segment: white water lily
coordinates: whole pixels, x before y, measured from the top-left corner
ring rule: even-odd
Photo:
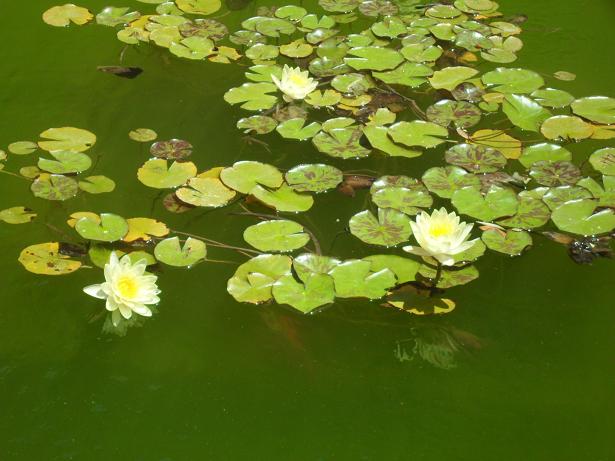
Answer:
[[[276,86],[284,93],[284,99],[289,102],[293,100],[301,100],[316,89],[318,82],[311,78],[308,71],[303,71],[298,67],[292,68],[287,65],[284,65],[281,80],[274,75],[271,76],[271,77]]]
[[[416,222],[410,222],[413,234],[420,247],[406,245],[403,249],[407,252],[421,256],[431,256],[443,265],[450,266],[455,263],[454,256],[466,251],[474,245],[478,239],[467,241],[474,224],[461,223],[459,217],[454,212],[448,213],[444,207],[439,210],[434,210],[431,215],[425,212],[420,213],[416,218]]]
[[[112,322],[117,327],[122,317],[129,320],[134,313],[147,317],[152,316],[152,311],[146,306],[156,304],[161,300],[157,296],[160,292],[156,283],[157,277],[146,273],[146,260],[140,260],[133,264],[128,255],[123,256],[121,261],[113,251],[109,261],[104,268],[105,283],[91,285],[84,288],[84,292],[93,297],[106,300],[106,309],[112,313]]]

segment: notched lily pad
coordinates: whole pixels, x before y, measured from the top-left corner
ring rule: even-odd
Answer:
[[[286,181],[290,187],[299,192],[323,192],[336,187],[343,181],[343,173],[338,168],[323,164],[303,164],[290,169],[285,176]]]
[[[282,255],[261,255],[251,259],[240,266],[229,280],[227,286],[227,291],[239,302],[246,302],[256,304],[262,303],[268,301],[272,298],[272,289],[273,285],[279,278],[290,274],[292,260],[290,257]]]
[[[355,237],[368,244],[385,246],[394,246],[407,241],[411,235],[410,220],[408,216],[401,212],[391,209],[378,209],[378,218],[367,210],[361,212],[355,215],[351,218],[349,223],[350,231]]]
[[[79,269],[82,264],[80,261],[73,260],[68,256],[61,254],[60,249],[62,244],[57,242],[48,242],[29,246],[20,252],[19,261],[28,272],[44,275],[61,275],[71,273]]]
[[[33,181],[31,188],[32,193],[37,197],[49,200],[58,201],[64,201],[73,197],[77,194],[79,189],[78,184],[73,178],[61,175],[42,173]]]
[[[172,139],[167,141],[160,141],[151,145],[150,152],[154,157],[165,159],[172,159],[174,160],[188,158],[192,153],[193,145],[187,141],[178,139]]]
[[[75,229],[82,238],[89,240],[93,240],[107,242],[112,242],[121,240],[127,235],[129,228],[128,222],[120,216],[108,213],[103,213],[95,218],[92,216],[85,216],[79,219],[75,224]]]
[[[72,4],[64,4],[66,5],[56,6],[50,8],[44,12],[42,17],[44,22],[49,25],[57,27],[67,27],[72,23],[78,25],[83,25],[92,20],[93,16],[88,9]]]
[[[309,235],[304,232],[304,227],[294,221],[284,220],[272,220],[263,222],[247,227],[243,234],[244,240],[256,249],[266,252],[289,252],[304,247],[310,240]]]
[[[473,104],[463,101],[442,100],[427,108],[426,113],[428,120],[442,126],[447,127],[453,123],[457,128],[467,129],[479,123],[481,118],[481,112],[479,108]]]
[[[588,199],[581,199],[579,200],[572,200],[564,203],[555,209],[552,214],[552,220],[559,229],[563,231],[586,236],[603,234],[615,230],[615,211],[612,209],[605,209],[597,212],[598,202]]]
[[[190,237],[189,236],[182,245],[178,237],[172,237],[161,241],[157,244],[154,250],[154,254],[157,260],[168,265],[178,267],[189,267],[205,259],[207,253],[206,244],[200,240]]]
[[[507,159],[497,150],[493,148],[474,144],[457,144],[446,151],[445,158],[446,162],[463,168],[473,173],[485,173],[498,171],[506,166]]]
[[[28,223],[35,219],[37,215],[30,209],[22,206],[19,206],[6,209],[0,211],[0,220],[8,224],[21,224]]]
[[[532,245],[532,239],[530,234],[524,231],[514,231],[512,230],[507,232],[496,229],[488,229],[482,233],[482,240],[489,249],[502,253],[514,256],[518,256],[528,247]]]
[[[153,159],[147,161],[137,172],[138,179],[146,186],[159,189],[173,188],[185,184],[191,178],[197,175],[197,169],[195,164],[191,162],[173,162],[169,165],[166,159]]]

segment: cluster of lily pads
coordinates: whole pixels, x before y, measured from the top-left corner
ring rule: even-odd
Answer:
[[[156,4],[156,14],[144,14],[125,8],[108,7],[96,16],[97,23],[118,28],[118,39],[130,44],[151,42],[184,59],[247,63],[246,83],[225,93],[225,100],[255,114],[240,119],[236,126],[253,136],[275,133],[287,139],[310,142],[324,157],[316,163],[298,165],[286,171],[264,162],[243,161],[202,171],[190,159],[192,144],[176,139],[152,143],[149,158],[136,174],[144,186],[168,191],[162,202],[171,213],[188,212],[197,207],[213,208],[256,203],[275,211],[273,216],[247,211],[264,220],[245,229],[244,240],[253,248],[243,248],[170,229],[165,223],[147,217],[125,218],[110,214],[74,213],[67,222],[84,241],[79,247],[53,242],[30,246],[19,257],[23,265],[34,273],[57,274],[73,272],[84,265],[86,253],[94,266],[104,267],[112,251],[154,264],[189,267],[207,260],[207,246],[231,249],[249,257],[229,280],[227,290],[237,301],[258,304],[274,300],[307,314],[344,297],[385,298],[387,305],[416,314],[449,312],[456,304],[440,296],[445,289],[470,282],[479,276],[474,262],[489,250],[517,257],[532,245],[533,238],[546,236],[560,242],[586,242],[590,249],[596,239],[609,242],[615,229],[615,148],[601,147],[588,156],[576,153],[580,141],[615,139],[615,99],[599,96],[577,98],[566,91],[548,87],[544,79],[572,80],[575,76],[563,71],[547,77],[527,69],[508,67],[522,46],[518,21],[506,21],[493,0],[465,0],[427,5],[417,0],[319,0],[326,14],[316,15],[297,5],[259,9],[258,16],[243,20],[242,29],[229,35],[225,26],[213,19],[193,18],[219,10],[218,0],[178,0],[174,2],[142,1]],[[356,177],[324,162],[327,156],[351,161],[373,155],[413,158],[441,146],[444,163],[412,177],[403,174],[362,177],[358,187],[368,188],[372,206],[348,218],[348,232],[371,248],[379,248],[375,255],[344,261],[323,254],[310,229],[279,214],[308,212],[318,195],[346,189]],[[7,149],[14,155],[46,150],[53,159],[41,158],[36,166],[22,168],[21,175],[32,181],[32,192],[39,198],[67,200],[81,190],[92,193],[112,191],[114,182],[104,176],[76,177],[91,166],[86,152],[96,141],[94,134],[73,127],[43,131],[40,142],[16,142]],[[413,216],[443,205],[479,225],[481,237],[470,249],[455,255],[454,264],[443,267],[435,258],[403,255],[395,247],[411,240]],[[48,10],[43,19],[53,25],[84,24],[95,18],[87,9],[66,5]],[[35,215],[23,206],[0,211],[0,219],[10,223],[27,222]],[[285,78],[311,89],[307,94],[291,98],[282,85]],[[157,133],[142,128],[129,134],[135,141],[154,142]],[[477,67],[494,62],[485,72]],[[238,48],[223,45],[226,38]]]

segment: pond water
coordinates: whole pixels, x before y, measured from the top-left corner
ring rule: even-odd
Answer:
[[[136,169],[148,158],[147,146],[129,140],[126,133],[137,127],[152,127],[162,139],[185,138],[196,147],[192,158],[201,168],[227,165],[239,160],[263,160],[285,169],[305,161],[324,161],[348,169],[346,164],[325,159],[308,144],[268,137],[269,151],[259,144],[245,144],[234,125],[242,110],[231,108],[221,98],[227,89],[242,82],[244,68],[178,60],[160,48],[144,46],[127,51],[124,63],[145,69],[132,81],[96,71],[98,65],[117,65],[122,46],[106,27],[51,28],[39,16],[54,2],[39,0],[3,4],[0,57],[2,65],[0,145],[33,137],[50,126],[80,126],[98,134],[95,173],[111,176],[117,183],[116,192],[55,203],[34,199],[24,180],[4,175],[0,179],[0,209],[22,204],[36,210],[40,219],[23,226],[0,225],[0,460],[142,460],[177,461],[201,459],[336,460],[575,460],[607,461],[615,459],[615,298],[613,294],[614,262],[604,259],[581,267],[570,260],[563,246],[536,238],[534,250],[516,259],[490,252],[479,261],[480,280],[449,291],[458,308],[443,318],[417,318],[381,308],[379,302],[342,299],[319,315],[305,316],[278,305],[256,306],[236,303],[224,289],[235,266],[205,263],[190,271],[166,268],[158,275],[163,298],[158,316],[121,338],[101,333],[100,302],[83,294],[81,287],[101,281],[99,270],[82,270],[67,276],[49,278],[28,273],[16,261],[23,246],[56,238],[45,223],[66,230],[66,215],[85,209],[128,216],[153,216],[176,228],[239,244],[242,231],[254,219],[229,215],[227,210],[170,215],[160,204],[158,191],[146,188],[134,178]],[[578,79],[558,86],[578,96],[613,95],[615,4],[610,0],[583,2],[500,0],[505,14],[528,14],[518,66],[549,74],[561,69],[575,73]],[[300,221],[313,227],[326,253],[345,258],[364,256],[364,249],[352,236],[343,233],[349,217],[365,207],[364,195],[348,200],[330,192]],[[379,159],[357,161],[352,167],[419,175],[430,160]],[[434,347],[454,336],[469,346],[452,357],[434,356]],[[223,18],[231,30],[268,2],[257,1]],[[105,0],[82,2],[94,12],[107,5]],[[412,354],[413,337],[423,344],[423,357]],[[211,249],[211,258],[232,259],[236,256]],[[121,3],[144,7],[130,0]]]

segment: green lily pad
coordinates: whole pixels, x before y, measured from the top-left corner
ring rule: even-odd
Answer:
[[[330,276],[318,274],[309,278],[302,283],[298,282],[292,275],[285,275],[280,278],[274,283],[272,292],[275,299],[279,304],[287,304],[303,313],[308,313],[320,307],[333,302],[335,297],[334,286],[333,280]]]
[[[428,80],[425,78],[433,74],[433,69],[425,64],[405,62],[393,70],[381,72],[372,72],[372,75],[383,82],[388,84],[403,85],[415,88],[420,86]]]
[[[565,148],[556,144],[544,143],[529,146],[524,149],[519,159],[520,163],[527,168],[529,168],[535,163],[541,161],[549,161],[553,162],[560,161],[565,161],[569,162],[572,158],[571,152]]]
[[[514,94],[507,94],[502,105],[502,110],[513,124],[525,130],[538,132],[542,123],[552,115],[549,111],[533,100],[526,96]]]
[[[71,23],[78,25],[83,25],[92,20],[93,16],[88,9],[72,4],[66,4],[59,6],[54,6],[45,11],[42,17],[44,22],[49,25],[57,27],[68,27]]]
[[[458,144],[447,150],[445,154],[445,158],[446,162],[463,168],[473,173],[485,173],[498,171],[506,166],[507,160],[498,150],[489,147],[473,144],[467,144]]]
[[[467,129],[479,123],[481,118],[481,112],[478,107],[471,103],[463,101],[442,100],[427,108],[426,113],[428,120],[442,126],[447,127],[453,123],[457,128]]]
[[[551,213],[548,207],[540,199],[529,197],[521,194],[518,196],[519,200],[519,204],[516,214],[512,217],[497,221],[497,223],[503,226],[524,229],[531,229],[541,227],[549,221]]]
[[[200,240],[194,238],[188,237],[182,247],[178,237],[171,237],[159,242],[154,249],[154,254],[157,260],[168,265],[178,267],[190,267],[206,258],[207,251],[206,244]]]
[[[376,272],[371,272],[372,262],[363,260],[349,260],[335,267],[330,273],[333,279],[335,286],[335,293],[337,297],[346,298],[365,297],[369,299],[378,299],[384,297],[389,289],[393,287],[397,283],[397,279],[395,275],[390,269],[386,268]]]
[[[411,235],[410,220],[408,216],[398,211],[391,209],[378,209],[378,219],[371,212],[366,210],[354,215],[349,222],[350,232],[357,238],[366,243],[374,245],[393,246],[407,241]]]
[[[438,71],[434,72],[433,76],[429,80],[432,87],[436,89],[445,89],[451,91],[455,89],[460,84],[472,78],[478,74],[478,70],[469,67],[459,66],[454,67],[448,67]]]
[[[426,189],[411,189],[403,187],[385,187],[376,191],[372,196],[372,200],[379,208],[386,209],[393,209],[409,215],[415,215],[420,212],[422,208],[430,208],[433,203],[433,199]]]
[[[312,207],[314,200],[311,195],[296,192],[293,188],[284,183],[277,189],[273,190],[267,189],[260,185],[255,186],[250,193],[261,202],[281,212],[304,212],[308,210]]]
[[[389,16],[391,17],[386,17],[381,21],[375,23],[371,26],[371,30],[373,34],[379,37],[384,37],[393,39],[398,37],[406,33],[407,27],[404,23],[400,18],[393,16]]]
[[[411,158],[417,157],[421,155],[423,151],[408,148],[402,145],[395,143],[388,135],[389,131],[388,127],[371,125],[363,127],[363,131],[373,148],[377,149],[391,156]]]
[[[228,280],[227,290],[237,301],[258,304],[272,299],[272,289],[273,285],[279,278],[290,274],[292,261],[290,257],[282,255],[260,255],[249,260],[238,268],[232,278]]]
[[[399,10],[397,5],[387,0],[369,0],[363,1],[359,4],[359,11],[364,15],[370,17],[384,16],[388,16],[397,14]]]
[[[188,141],[176,139],[172,139],[168,141],[160,141],[151,145],[150,150],[150,154],[157,158],[178,160],[189,157],[192,153],[193,146]]]
[[[319,0],[319,5],[325,10],[331,12],[343,13],[347,13],[353,11],[362,3],[361,0]]]
[[[562,186],[548,189],[542,197],[543,202],[552,210],[553,210],[565,203],[573,200],[586,199],[592,198],[592,193],[584,187],[576,186]]]
[[[225,101],[232,105],[242,103],[241,107],[245,109],[255,111],[269,109],[278,101],[278,97],[267,93],[277,92],[277,87],[273,83],[261,82],[257,83],[246,83],[239,87],[233,88],[228,91],[224,94]]]
[[[260,16],[254,17],[245,20],[241,25],[246,29],[258,32],[263,35],[276,38],[282,35],[290,35],[294,33],[296,29],[295,25],[291,22],[285,19]]]
[[[139,128],[130,131],[128,136],[131,139],[138,142],[150,142],[156,139],[158,135],[155,131],[147,128]]]
[[[64,127],[60,128],[51,128],[41,133],[40,137],[48,140],[38,141],[38,146],[42,149],[50,152],[59,151],[67,151],[82,152],[92,147],[96,141],[96,136],[92,133],[86,130],[72,127]]]
[[[615,208],[615,176],[608,176],[604,175],[602,179],[603,185],[601,185],[595,180],[591,178],[584,178],[576,184],[590,191],[593,196],[599,200],[598,205],[606,207]]]
[[[553,108],[563,108],[568,106],[576,99],[571,94],[565,91],[549,88],[537,90],[532,93],[531,97],[542,106]]]
[[[191,162],[173,162],[169,167],[167,159],[151,159],[146,162],[137,172],[138,179],[145,185],[152,188],[162,189],[178,187],[186,183],[191,178],[197,175],[197,169],[195,164]]]
[[[459,212],[479,220],[489,222],[502,217],[515,215],[518,208],[518,200],[515,193],[510,189],[497,186],[491,186],[487,193],[483,194],[477,189],[473,187],[465,187],[454,192],[452,198],[452,203]]]
[[[397,284],[403,284],[409,282],[414,281],[421,263],[415,260],[394,255],[374,255],[363,258],[364,261],[368,261],[372,264],[370,269],[372,273],[380,272],[384,269],[388,269],[394,273],[397,279]]]
[[[179,57],[194,60],[202,60],[213,54],[215,46],[213,40],[204,37],[196,36],[189,36],[191,37],[184,38],[178,41],[174,41],[170,44],[169,49],[170,52]]]
[[[105,8],[99,13],[96,16],[96,20],[97,24],[112,27],[120,25],[126,25],[142,16],[138,11],[130,11],[131,7],[110,7]]]
[[[604,148],[596,151],[589,156],[589,161],[594,169],[606,175],[615,175],[615,148]]]
[[[374,83],[365,75],[358,73],[346,73],[348,74],[339,75],[333,78],[331,85],[334,89],[342,93],[346,93],[358,96],[362,95],[369,89],[374,87]]]
[[[237,128],[244,130],[245,133],[253,132],[259,134],[264,134],[272,132],[276,128],[277,124],[276,120],[272,118],[267,116],[256,115],[249,117],[240,119],[237,124]]]
[[[79,173],[90,168],[92,163],[90,157],[85,154],[79,152],[65,151],[54,151],[49,153],[54,157],[55,160],[40,158],[37,165],[39,169],[51,173],[56,174]]]
[[[267,43],[267,38],[263,35],[255,31],[239,30],[230,35],[229,40],[233,43],[239,45],[247,46],[251,46],[256,43]]]
[[[528,247],[532,245],[532,239],[530,234],[524,231],[511,231],[505,232],[495,229],[490,229],[483,232],[481,239],[489,249],[502,253],[514,256],[518,256]]]
[[[6,209],[0,211],[0,221],[10,224],[19,224],[28,223],[35,219],[37,215],[31,210],[25,207],[21,206],[17,206]]]
[[[232,166],[221,171],[220,176],[221,181],[227,186],[243,194],[249,194],[258,184],[269,188],[277,188],[281,186],[283,182],[283,177],[281,172],[275,167],[271,165],[253,161],[241,161],[236,163]]]
[[[285,179],[289,186],[299,192],[323,192],[336,187],[343,181],[343,174],[338,168],[323,164],[302,164],[291,169],[285,174]]]
[[[279,55],[280,51],[278,47],[274,45],[263,44],[261,43],[257,43],[251,47],[246,50],[245,55],[250,59],[254,61],[260,61],[273,60]]]
[[[22,250],[18,259],[25,269],[35,274],[46,275],[61,275],[71,273],[79,269],[82,264],[78,261],[72,260],[67,256],[60,253],[61,244],[57,242],[44,243],[32,245]]]
[[[544,85],[544,81],[540,74],[529,70],[516,68],[505,68],[501,67],[486,73],[482,77],[483,83],[489,86],[492,91],[503,93],[517,93],[522,94],[531,93],[540,88]]]
[[[410,122],[403,121],[395,124],[389,128],[388,133],[394,141],[410,147],[414,146],[418,146],[426,148],[433,148],[443,143],[448,136],[448,130],[441,126],[431,122],[427,122],[419,120],[415,120]]]
[[[129,227],[127,221],[119,215],[104,213],[99,216],[85,216],[79,219],[75,224],[75,230],[84,238],[88,240],[92,240],[108,242],[115,242],[123,239],[128,232]]]
[[[615,230],[615,211],[612,209],[606,209],[596,212],[598,204],[596,201],[588,199],[567,201],[555,209],[552,214],[552,220],[559,229],[563,231],[586,236],[602,234]]]
[[[404,45],[400,52],[407,60],[413,63],[430,63],[435,61],[443,55],[443,50],[438,46],[428,46],[422,43],[411,43]],[[433,74],[433,69],[430,74]]]
[[[597,96],[578,99],[571,103],[572,111],[577,115],[594,122],[605,124],[611,124],[615,123],[615,99],[601,96]]]
[[[310,56],[313,52],[314,47],[311,45],[300,39],[281,46],[279,50],[280,54],[293,58],[304,58]]]
[[[287,220],[272,220],[270,221],[264,221],[246,228],[243,234],[244,240],[249,244],[260,251],[271,252],[286,252],[295,250],[304,247],[310,240],[310,236],[304,232],[304,227],[295,222]]]
[[[180,188],[176,191],[176,195],[181,201],[194,206],[205,207],[221,207],[227,205],[236,195],[235,191],[226,187],[219,178],[207,177],[195,177],[188,180],[187,187]]]
[[[562,115],[549,118],[545,120],[541,127],[541,133],[548,139],[555,140],[559,139],[566,140],[580,140],[585,139],[591,136],[593,132],[593,128],[592,125],[575,116],[569,116]]]
[[[306,126],[305,127],[306,120],[302,118],[294,118],[285,121],[277,126],[276,131],[283,137],[289,139],[305,140],[314,137],[321,129],[321,125],[317,122],[313,122]]]
[[[306,9],[302,7],[293,5],[287,5],[279,8],[275,10],[275,16],[279,18],[292,20],[293,21],[298,21],[302,19],[307,13]]]
[[[38,149],[38,145],[36,143],[29,141],[18,141],[8,145],[8,149],[10,153],[17,155],[26,155],[30,154],[34,152]]]
[[[442,289],[446,289],[467,284],[475,280],[479,277],[478,269],[473,265],[468,265],[461,268],[442,268],[441,272],[441,276],[436,286]],[[437,268],[423,264],[418,272],[424,277],[434,281],[437,274]]]
[[[217,11],[221,8],[221,0],[175,0],[177,7],[186,13],[202,15],[209,15]]]
[[[342,97],[341,94],[334,90],[327,90],[323,91],[315,90],[306,97],[305,102],[315,107],[330,107],[336,105],[340,102]]]
[[[404,61],[404,57],[398,52],[393,49],[373,46],[361,47],[349,49],[347,54],[355,57],[344,57],[344,62],[351,67],[357,70],[372,70],[381,71],[393,69]]]
[[[422,294],[419,289],[411,285],[406,285],[396,290],[388,296],[386,306],[390,306],[408,313],[415,315],[440,315],[448,313],[454,310],[456,306],[455,302],[451,300],[435,296],[429,296],[428,293]]]
[[[61,175],[42,173],[34,180],[31,186],[32,193],[37,197],[49,200],[58,201],[64,201],[73,197],[78,193],[78,183],[73,178]]]
[[[349,128],[340,128],[332,129],[327,132],[322,131],[313,137],[312,141],[315,147],[321,152],[334,157],[345,158],[343,159],[365,157],[369,155],[371,151],[360,144],[360,140],[363,133],[361,129],[348,127]]]
[[[444,167],[434,167],[427,170],[421,179],[429,191],[443,198],[451,198],[454,192],[459,189],[470,186],[476,188],[480,187],[480,179],[476,176],[459,167],[453,166]]]
[[[115,182],[111,179],[103,175],[97,175],[95,176],[90,176],[82,179],[78,183],[79,188],[84,191],[91,194],[96,194],[112,192],[115,188]]]
[[[557,161],[553,162],[549,161],[540,161],[533,164],[530,171],[530,176],[540,184],[547,186],[574,185],[581,177],[580,170],[573,163],[566,161]]]

